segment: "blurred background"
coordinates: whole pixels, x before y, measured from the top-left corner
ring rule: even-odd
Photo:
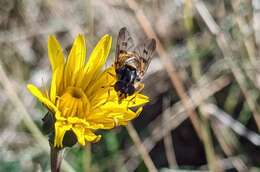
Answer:
[[[50,171],[47,138],[41,134],[41,119],[47,110],[31,96],[26,89],[26,85],[29,81],[39,86],[50,81],[51,71],[47,55],[47,37],[51,34],[55,34],[64,48],[64,52],[68,52],[74,37],[79,33],[83,33],[87,39],[87,44],[89,51],[105,33],[113,36],[113,48],[106,66],[113,64],[116,36],[120,28],[126,26],[137,43],[151,36],[157,40],[157,50],[144,79],[145,86],[144,93],[150,97],[151,101],[145,107],[141,115],[129,127],[118,127],[110,131],[98,131],[103,135],[103,139],[98,143],[66,150],[62,171],[77,172],[157,172],[200,171],[255,172],[260,171],[260,138],[259,134],[260,124],[260,97],[259,93],[260,85],[259,61],[260,45],[260,1],[254,0],[133,0],[74,0],[0,0],[0,135],[0,172],[32,172]]]

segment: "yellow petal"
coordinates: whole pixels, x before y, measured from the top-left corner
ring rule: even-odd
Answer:
[[[78,69],[82,68],[85,62],[86,54],[86,47],[85,40],[83,35],[79,34],[74,41],[72,48],[68,57],[67,64],[73,71],[77,71]]]
[[[127,123],[135,118],[137,118],[139,116],[143,109],[142,107],[139,107],[135,113],[135,116],[129,116],[129,118],[126,118],[126,117],[122,120],[118,120],[118,125],[127,125]]]
[[[149,97],[146,96],[142,94],[137,94],[137,93],[132,96],[130,96],[125,99],[124,98],[120,104],[118,102],[118,96],[113,87],[111,89],[111,87],[106,89],[105,88],[101,89],[92,96],[90,97],[90,101],[92,104],[92,108],[96,108],[100,106],[105,104],[112,103],[117,104],[122,107],[129,107],[127,108],[137,107],[141,106],[149,102]]]
[[[72,116],[74,117],[68,117],[67,119],[68,123],[73,124],[79,124],[87,128],[90,126],[89,122],[84,120],[84,119],[78,117]]]
[[[104,92],[104,88],[106,90],[112,89],[110,88],[114,89],[113,87],[116,81],[116,75],[114,67],[110,67],[107,69],[94,80],[91,81],[87,90],[86,91],[87,95],[91,95],[91,93],[95,93],[103,90]]]
[[[89,124],[90,124],[88,128],[91,129],[95,130],[102,129],[111,129],[115,127],[116,126],[115,121],[113,118],[105,118],[103,119],[99,118],[95,118],[97,119],[89,120],[88,119]]]
[[[54,104],[42,94],[42,93],[38,88],[31,84],[28,84],[27,87],[30,92],[41,102],[54,113],[58,111],[58,110]]]
[[[56,69],[53,74],[52,77],[51,85],[50,92],[50,97],[51,101],[55,104],[56,96],[56,89],[57,91],[56,87],[57,89],[56,85],[57,71],[59,70]]]
[[[91,125],[96,124],[103,124],[102,130],[103,129],[109,129],[113,128],[118,125],[124,125],[129,121],[137,117],[140,113],[141,109],[139,108],[137,112],[134,112],[126,107],[127,106],[122,106],[116,103],[110,102],[108,102],[108,103],[93,110],[87,118],[86,120],[89,121],[90,125],[90,128],[92,127]]]
[[[61,116],[61,112],[59,111],[58,110],[55,114],[55,118],[57,121],[61,121],[62,122],[67,121],[67,119],[65,117]]]
[[[89,142],[96,142],[100,140],[101,139],[101,135],[96,135],[90,130],[86,130],[85,133],[85,139]]]
[[[116,92],[113,87],[109,87],[105,88],[99,88],[99,90],[94,93],[96,94],[91,94],[93,95],[89,96],[92,107],[94,109],[105,104],[111,103],[118,104],[118,106],[131,108],[132,107],[138,107],[143,105],[149,102],[149,97],[146,96],[142,94],[137,94],[137,93],[132,96],[130,96],[125,99],[119,104],[118,103],[118,96]]]
[[[139,107],[136,112],[135,112],[137,116],[135,117],[138,117],[141,113],[143,109],[143,107]]]
[[[149,97],[146,96],[142,94],[135,94],[132,96],[127,97],[127,99],[123,100],[123,102],[122,103],[127,105],[129,107],[134,107],[143,105],[149,102]]]
[[[109,87],[107,88],[100,88],[99,91],[95,92],[95,94],[92,94],[90,97],[90,101],[92,105],[91,108],[94,109],[95,109],[108,103],[117,103],[118,105],[118,96],[113,87]],[[124,104],[120,104],[124,106],[126,105]]]
[[[85,71],[85,76],[83,80],[82,81],[82,88],[85,90],[88,85],[92,79],[93,78],[94,78],[99,74],[100,70],[105,63],[111,48],[112,40],[111,36],[107,35],[106,35],[104,36],[103,36],[96,46],[92,52],[88,61],[84,69]]]
[[[75,73],[81,68],[84,66],[86,55],[86,47],[85,43],[84,36],[80,34],[81,35],[78,35],[74,41],[73,45],[67,60],[65,68],[65,87],[70,86],[71,84],[71,78],[73,74],[74,73]]]
[[[78,143],[84,146],[85,144],[85,139],[84,135],[85,131],[85,128],[79,125],[77,127],[76,125],[72,127],[72,131],[74,132],[77,137]]]
[[[66,132],[67,131],[71,129],[72,127],[71,125],[62,123],[60,122],[55,122],[55,134],[54,143],[54,147],[61,147],[59,148],[63,147],[63,144],[62,144],[64,136]]]
[[[64,64],[60,66],[55,70],[57,70],[56,75],[56,95],[59,95],[63,92],[64,88],[64,83],[63,79],[64,71]]]
[[[60,65],[64,64],[64,58],[63,51],[59,43],[56,39],[55,36],[51,35],[53,36],[49,36],[48,41],[48,55],[51,65],[53,73],[54,72],[56,68]]]
[[[82,79],[83,79],[85,74],[84,69],[85,68],[81,68],[75,73],[74,74],[71,79],[71,83],[73,86],[80,87],[80,85],[82,81]]]
[[[81,68],[76,75],[75,84],[76,87],[81,87],[83,80],[85,76],[85,72],[84,68]]]

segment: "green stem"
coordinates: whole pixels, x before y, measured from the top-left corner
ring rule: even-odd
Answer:
[[[51,172],[60,172],[60,168],[63,157],[62,153],[62,149],[58,149],[50,145],[51,153],[50,152],[51,168]]]
[[[91,168],[91,144],[89,143],[85,146],[84,150],[83,163],[83,168],[84,170],[83,169],[84,172],[91,171],[92,171]]]

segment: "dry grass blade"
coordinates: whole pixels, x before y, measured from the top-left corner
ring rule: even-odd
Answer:
[[[165,131],[165,128],[161,129],[163,130],[165,136],[164,137],[164,145],[165,147],[167,160],[169,164],[170,168],[177,168],[178,166],[175,155],[174,147],[173,145],[171,132],[169,131]],[[167,108],[169,105],[169,101],[166,97],[164,100],[163,98],[163,104],[165,108],[163,109],[165,109],[162,115],[163,115],[162,125],[162,127],[165,122],[166,124],[171,115],[170,109],[168,108],[167,110]]]
[[[234,0],[232,0],[232,3],[231,3],[236,14],[236,20],[238,24],[239,28],[241,32],[244,36],[243,39],[244,37],[243,41],[247,50],[249,58],[253,64],[257,59],[256,58],[257,53],[256,51],[255,42],[253,37],[254,33],[251,33],[252,31],[247,23],[245,18],[240,14],[240,4],[241,2]],[[244,2],[245,4],[245,1]]]
[[[232,129],[238,134],[246,138],[255,145],[258,146],[260,146],[260,135],[248,129],[238,121],[237,121],[230,117],[230,115],[223,111],[219,109],[216,105],[212,104],[205,104],[202,108],[204,112],[208,113],[212,115],[224,124]]]
[[[131,123],[130,122],[127,126],[127,130],[134,143],[137,148],[137,149],[142,157],[147,167],[150,172],[156,172],[158,171],[155,166],[150,156],[149,155],[149,154],[144,146],[141,141],[136,131]]]
[[[199,0],[194,0],[195,4],[195,6],[197,10],[205,22],[212,34],[216,36],[217,43],[221,50],[225,59],[226,59],[228,64],[232,71],[232,72],[236,79],[246,99],[246,101],[249,107],[252,112],[258,127],[259,130],[260,128],[260,115],[256,108],[255,100],[254,99],[250,92],[247,88],[245,82],[245,78],[240,68],[238,68],[233,59],[233,54],[229,45],[228,40],[230,37],[227,33],[222,32],[220,28],[214,20],[212,16],[210,14],[208,10],[203,2]]]
[[[216,137],[222,149],[228,157],[230,157],[234,156],[233,153],[234,155],[233,145],[232,145],[226,141],[226,138],[230,138],[233,139],[233,138],[228,127],[216,121],[212,120],[211,123],[211,124],[214,134]],[[238,172],[241,172],[248,171],[248,168],[241,158],[237,157],[239,158],[233,159],[231,159],[231,162]]]
[[[228,170],[232,170],[233,169],[232,162],[236,162],[235,161],[239,162],[241,159],[241,157],[239,156],[232,156],[234,157],[229,157],[224,159],[220,159],[214,163],[218,164],[216,165],[222,167],[222,171]],[[200,167],[203,169],[206,167],[204,166]]]

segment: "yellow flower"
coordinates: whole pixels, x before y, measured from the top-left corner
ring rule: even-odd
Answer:
[[[90,56],[87,63],[85,63],[86,53],[86,47],[84,38],[82,35],[78,35],[74,42],[68,57],[65,60],[61,46],[54,36],[50,36],[48,42],[48,55],[51,65],[53,74],[49,89],[42,92],[38,88],[31,84],[27,86],[30,92],[53,114],[55,131],[54,142],[54,147],[63,147],[63,140],[64,136],[67,131],[73,131],[77,138],[78,143],[84,146],[86,142],[97,142],[102,136],[93,134],[96,129],[111,129],[119,125],[126,125],[131,120],[138,116],[142,110],[141,104],[142,105],[148,102],[148,97],[142,94],[136,93],[119,104],[117,94],[112,87],[116,81],[115,74],[115,70],[113,66],[110,67],[105,70],[102,70],[111,48],[112,38],[108,35],[103,36],[101,40],[97,43]],[[133,107],[138,107],[136,111],[131,110]]]

